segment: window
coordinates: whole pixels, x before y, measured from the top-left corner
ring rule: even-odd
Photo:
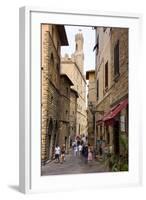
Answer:
[[[51,105],[53,102],[53,96],[51,96]]]
[[[69,93],[68,88],[68,87],[66,87],[66,92],[68,96],[68,91]]]
[[[117,75],[119,75],[119,41],[117,41],[117,43],[114,48],[114,73],[115,77]]]
[[[54,57],[52,52],[51,54],[51,59],[50,63],[51,61],[51,66],[54,66]]]
[[[108,61],[105,65],[105,88],[108,88]]]
[[[97,80],[97,88],[95,89],[97,89],[96,93],[97,97],[97,101],[99,98],[99,80]]]
[[[103,27],[103,31],[105,32],[107,28],[108,27]]]

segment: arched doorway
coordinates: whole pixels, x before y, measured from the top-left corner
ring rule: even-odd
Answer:
[[[50,159],[51,159],[51,146],[52,146],[51,142],[52,138],[53,126],[53,122],[52,118],[50,118],[48,127],[47,136],[47,142],[46,146],[47,158]]]
[[[53,158],[55,147],[58,143],[58,124],[57,120],[54,120],[54,129],[52,137],[52,156],[51,154],[52,158]]]

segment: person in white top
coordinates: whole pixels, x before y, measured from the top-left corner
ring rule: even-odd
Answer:
[[[82,150],[82,146],[81,143],[78,147],[79,153],[79,157],[81,154]]]
[[[76,144],[74,147],[74,156],[77,156],[78,148]]]
[[[59,146],[57,145],[56,144],[55,151],[55,160],[58,162],[60,162],[60,152],[61,150]]]

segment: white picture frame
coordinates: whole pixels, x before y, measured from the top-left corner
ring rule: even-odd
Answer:
[[[21,192],[26,193],[43,192],[82,189],[94,189],[106,187],[116,187],[141,185],[142,179],[142,135],[140,131],[140,116],[139,99],[140,91],[136,81],[139,74],[139,70],[140,68],[139,63],[140,58],[142,18],[141,14],[103,12],[95,11],[60,11],[43,8],[23,7],[20,10],[20,65],[20,95],[19,93],[20,101],[20,149],[19,147],[20,157],[19,161],[20,163],[20,185],[19,187]],[[72,175],[50,176],[41,177],[40,173],[41,168],[40,147],[40,90],[36,88],[40,88],[40,31],[39,27],[40,23],[45,23],[79,25],[95,26],[124,27],[129,28],[129,111],[129,171],[127,172],[106,173],[88,174]]]

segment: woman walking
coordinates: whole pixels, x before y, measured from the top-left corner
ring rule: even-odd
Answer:
[[[62,145],[61,152],[61,165],[65,160],[65,145],[66,144]]]
[[[93,152],[91,147],[89,147],[88,150],[88,163],[90,164],[93,159]]]

